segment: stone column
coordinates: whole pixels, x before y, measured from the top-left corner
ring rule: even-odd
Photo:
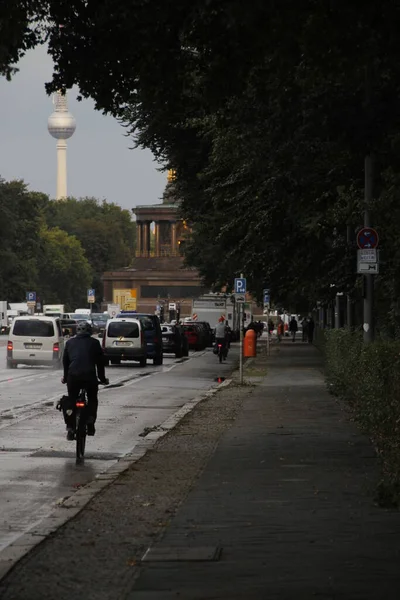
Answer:
[[[147,258],[149,255],[150,257],[150,227],[151,223],[149,221],[145,223],[146,233],[146,247],[145,249]]]
[[[157,220],[157,222],[155,222],[155,253],[156,257],[159,257],[160,255],[160,224]]]
[[[142,256],[146,256],[148,255],[149,237],[149,227],[147,222],[143,222],[142,225]]]
[[[142,254],[142,222],[138,221],[137,220],[136,227],[136,256],[141,256]]]
[[[172,222],[171,227],[171,247],[172,255],[175,255],[177,252],[177,235],[176,222]]]

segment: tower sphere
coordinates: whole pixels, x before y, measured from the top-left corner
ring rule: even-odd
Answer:
[[[49,116],[48,121],[48,131],[54,138],[59,139],[67,139],[71,137],[75,131],[76,127],[76,120],[70,112],[59,112],[55,111]]]
[[[59,92],[57,92],[54,97],[55,110],[48,119],[48,131],[54,138],[66,140],[72,136],[76,128],[76,121],[72,114],[68,111],[67,102],[67,98]]]

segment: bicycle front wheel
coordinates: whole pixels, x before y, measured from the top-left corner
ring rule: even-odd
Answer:
[[[82,416],[78,414],[76,422],[76,464],[80,464],[84,462],[85,447],[86,441],[86,423]]]

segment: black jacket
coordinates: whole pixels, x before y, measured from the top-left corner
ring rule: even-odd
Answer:
[[[98,340],[93,338],[88,334],[80,334],[68,340],[65,346],[63,358],[64,374],[64,378],[67,379],[68,375],[85,380],[97,380],[97,375],[101,382],[105,379],[104,357],[102,349]]]

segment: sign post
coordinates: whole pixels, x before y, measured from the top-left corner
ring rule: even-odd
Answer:
[[[27,291],[26,294],[26,299],[29,312],[32,316],[34,314],[36,305],[36,292],[32,291]]]
[[[239,311],[239,317],[240,339],[240,351],[239,368],[239,372],[240,384],[243,385],[243,319],[244,303],[246,291],[246,280],[243,276],[241,273],[241,278],[235,278],[235,291],[236,299],[238,303]]]
[[[239,317],[240,339],[240,352],[239,369],[240,382],[241,386],[243,383],[243,312],[244,306],[242,302],[240,305],[239,303]]]
[[[270,344],[269,325],[269,321],[270,299],[270,290],[268,289],[264,289],[263,292],[263,296],[264,314],[266,314],[267,318],[267,354],[269,357],[270,353]]]
[[[376,251],[379,241],[379,237],[377,231],[370,226],[370,219],[368,207],[372,199],[372,166],[371,157],[367,155],[365,163],[365,196],[364,201],[365,205],[364,216],[364,227],[357,233],[358,256],[357,273],[364,274],[365,280],[364,312],[363,335],[364,343],[368,343],[372,342],[374,337],[373,318],[373,300],[374,284],[373,275],[379,274],[379,264]]]
[[[92,312],[92,308],[93,304],[95,301],[95,289],[88,289],[87,294],[87,299],[90,309],[90,315]]]

